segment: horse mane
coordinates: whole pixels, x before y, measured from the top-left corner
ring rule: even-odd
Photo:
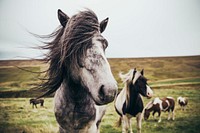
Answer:
[[[123,82],[123,83],[130,82],[131,82],[133,74],[134,69],[130,69],[132,70],[129,70],[129,72],[125,74],[122,74],[122,72],[119,73],[119,76]]]
[[[126,89],[126,107],[130,106],[129,105],[130,99],[130,94],[131,96],[130,92],[129,88],[130,90],[130,85],[134,77],[134,73],[136,72],[136,69],[132,69],[130,70],[129,71],[129,72],[125,74],[122,74],[122,72],[119,73],[119,76],[125,85]]]
[[[119,73],[119,75],[125,85],[126,93],[126,107],[128,108],[130,105],[131,93],[130,95],[131,91],[131,87],[133,87],[133,86],[139,77],[140,77],[145,80],[148,80],[140,73],[142,72],[136,71],[136,68],[133,69],[129,70],[129,72],[123,75],[122,73]]]
[[[82,66],[81,62],[81,58],[84,58],[86,53],[87,48],[90,47],[92,40],[93,35],[97,32],[100,32],[100,25],[97,18],[96,14],[92,11],[88,9],[86,11],[82,11],[75,15],[70,18],[67,23],[65,27],[61,26],[55,31],[51,34],[40,38],[52,39],[53,37],[53,40],[49,42],[45,42],[46,45],[41,47],[41,48],[45,50],[49,50],[48,54],[45,55],[45,60],[49,63],[49,67],[46,72],[46,75],[44,79],[41,80],[43,81],[39,86],[39,88],[43,88],[46,92],[38,98],[46,96],[51,94],[55,92],[60,86],[63,81],[63,79],[65,79],[69,80],[70,76],[73,76],[70,71],[71,70],[77,71],[77,68]]]

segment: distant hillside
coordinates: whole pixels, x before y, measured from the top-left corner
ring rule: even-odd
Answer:
[[[185,57],[165,57],[145,58],[119,58],[109,59],[109,60],[111,67],[112,70],[117,80],[118,78],[118,74],[120,71],[125,72],[132,68],[138,68],[139,70],[144,69],[147,77],[149,79],[152,81],[162,80],[166,79],[179,78],[198,77],[200,77],[200,56],[187,56]]]
[[[12,67],[17,66],[21,67],[26,66],[34,66],[39,65],[39,66],[44,64],[45,63],[44,60],[0,60],[0,68],[3,67]]]
[[[121,81],[118,75],[119,72],[124,72],[124,73],[128,72],[131,68],[136,68],[140,70],[144,69],[145,75],[149,80],[150,85],[156,87],[162,86],[181,85],[195,85],[200,86],[200,56],[189,56],[187,57],[166,57],[144,58],[109,58],[108,60],[110,64],[113,74],[118,83],[119,89],[123,86]],[[48,65],[42,60],[16,60],[12,61],[6,60],[8,61],[0,61],[0,98],[2,93],[1,92],[5,93],[9,92],[9,94],[14,93],[17,91],[23,91],[23,97],[28,94],[25,92],[39,83],[38,77],[42,77],[42,75],[37,72],[43,71],[47,69]],[[18,68],[17,67],[27,70],[25,71]],[[31,71],[32,71],[37,73],[32,73],[27,71]],[[36,93],[34,90],[34,94]],[[21,94],[18,94],[20,96]],[[42,92],[37,92],[40,93]]]

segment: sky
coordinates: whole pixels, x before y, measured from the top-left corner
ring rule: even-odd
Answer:
[[[106,51],[106,56],[110,58],[122,57],[125,58],[146,57],[181,56],[200,55],[200,0],[123,0],[55,0],[0,0],[0,60],[30,59],[35,58],[42,58],[42,55],[47,51],[42,51],[32,48],[42,44],[39,40],[29,33],[29,32],[41,35],[46,35],[52,33],[60,24],[57,18],[57,10],[60,9],[69,16],[73,15],[88,8],[94,11],[97,15],[99,22],[109,16],[109,21],[105,31],[102,35],[108,40],[109,45]]]

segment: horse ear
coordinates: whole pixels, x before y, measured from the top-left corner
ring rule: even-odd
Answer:
[[[60,24],[64,27],[65,27],[69,19],[69,17],[63,12],[59,9],[58,10],[58,18],[60,22]]]
[[[141,74],[142,75],[144,75],[144,69],[142,69]]]
[[[109,18],[104,19],[102,22],[101,20],[100,27],[100,32],[102,33],[105,29],[107,25]]]

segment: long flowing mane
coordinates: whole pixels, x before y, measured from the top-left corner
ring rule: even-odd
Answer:
[[[49,50],[48,54],[46,55],[45,60],[49,63],[49,67],[46,72],[46,78],[42,80],[44,81],[38,86],[46,91],[46,93],[39,97],[47,96],[55,92],[60,86],[63,81],[63,79],[68,79],[71,75],[70,69],[76,70],[77,67],[81,67],[81,58],[84,58],[86,51],[86,49],[92,45],[91,40],[94,34],[100,30],[100,25],[98,21],[98,19],[94,12],[88,9],[88,10],[80,12],[69,19],[65,27],[61,26],[54,32],[51,34],[46,36],[45,38],[54,39],[50,42],[47,42],[45,46],[42,47],[42,49]]]

